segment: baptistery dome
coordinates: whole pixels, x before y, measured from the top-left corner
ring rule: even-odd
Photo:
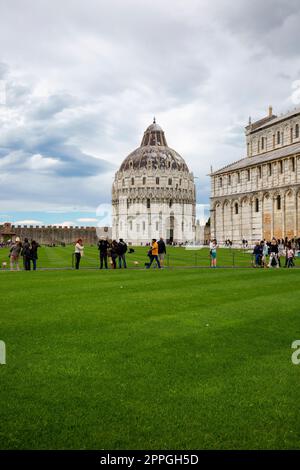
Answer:
[[[113,213],[113,238],[125,238],[131,244],[142,244],[148,242],[153,238],[163,237],[169,242],[181,243],[194,240],[195,230],[195,193],[194,178],[183,158],[174,150],[168,146],[164,132],[154,119],[153,123],[145,130],[140,146],[127,156],[116,173],[112,191]]]

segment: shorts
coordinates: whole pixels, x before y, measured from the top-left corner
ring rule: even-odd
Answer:
[[[165,254],[163,253],[161,253],[157,256],[159,256],[159,260],[163,261],[165,257]]]
[[[213,251],[211,253],[211,257],[212,259],[216,259],[217,255],[217,253]]]

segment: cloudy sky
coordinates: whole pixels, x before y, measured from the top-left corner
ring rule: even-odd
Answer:
[[[300,4],[299,0],[207,0],[0,0],[0,223],[8,220],[19,223],[94,225],[105,204],[109,205],[111,186],[114,173],[126,155],[139,145],[143,132],[154,116],[165,131],[168,144],[182,155],[197,178],[197,203],[209,203],[209,177],[210,165],[215,169],[245,156],[244,128],[251,114],[253,120],[265,116],[270,103],[277,115],[300,105]]]

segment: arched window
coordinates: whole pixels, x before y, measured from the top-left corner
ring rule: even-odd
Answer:
[[[291,159],[291,168],[292,172],[295,172],[295,159],[293,156]]]
[[[235,203],[235,207],[234,205],[235,209],[235,214],[238,214],[239,212],[239,208],[238,203]]]
[[[270,177],[272,174],[272,166],[270,162],[268,165],[268,173]]]
[[[228,185],[231,185],[231,175],[228,175]]]
[[[259,200],[257,197],[255,200],[255,212],[259,212]]]
[[[151,204],[150,201],[150,199],[147,199],[147,208],[149,209]]]
[[[263,136],[261,139],[261,149],[264,150],[264,148],[265,140]]]
[[[134,185],[134,178],[131,178],[131,185]]]
[[[168,185],[172,185],[172,178],[169,178],[168,181]]]
[[[281,140],[280,135],[280,131],[277,131],[277,144],[280,144]]]
[[[156,184],[159,185],[159,181],[160,181],[158,176],[157,178],[156,176]]]
[[[299,124],[296,124],[295,129],[295,138],[299,138]]]
[[[221,189],[222,187],[222,178],[219,179],[219,185]]]
[[[250,175],[251,177],[250,169],[248,169],[247,172],[247,180],[250,181]]]
[[[279,194],[276,199],[277,209],[277,210],[281,210],[281,197]]]
[[[282,159],[279,163],[279,169],[281,175],[283,172],[283,162]]]
[[[260,165],[258,168],[258,176],[260,180],[262,177],[262,168]]]

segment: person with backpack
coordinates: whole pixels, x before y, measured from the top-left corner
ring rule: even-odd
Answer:
[[[150,259],[149,268],[150,268],[154,260],[155,260],[159,269],[161,268],[161,267],[158,255],[158,244],[156,239],[152,239],[151,257]]]
[[[98,244],[98,248],[100,257],[100,269],[103,269],[103,264],[105,265],[105,269],[108,269],[108,265],[107,262],[108,258],[108,254],[109,242],[105,239],[103,237],[99,240]]]
[[[123,239],[122,238],[119,240],[118,247],[118,255],[119,267],[121,270],[122,266],[122,260],[123,262],[123,267],[126,268],[127,268],[126,259],[125,255],[127,251],[127,245]]]

